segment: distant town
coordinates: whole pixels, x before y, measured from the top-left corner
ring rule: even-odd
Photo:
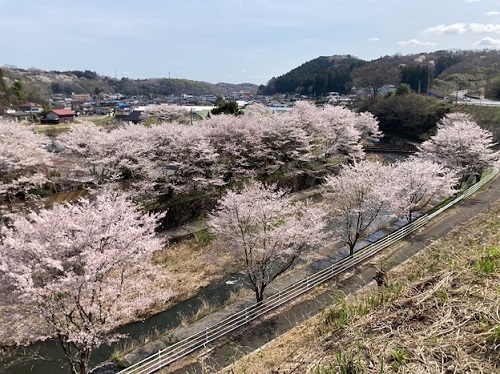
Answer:
[[[183,94],[178,96],[174,95],[153,99],[149,99],[144,96],[134,96],[128,97],[119,93],[110,95],[109,94],[93,95],[88,93],[67,95],[59,94],[52,95],[48,100],[50,109],[48,110],[38,103],[30,102],[22,103],[14,107],[3,107],[3,118],[13,120],[25,120],[37,122],[44,124],[56,124],[73,122],[74,118],[80,116],[112,116],[121,121],[140,122],[140,114],[148,105],[168,104],[182,106],[187,110],[205,118],[209,111],[214,108],[218,100],[235,101],[241,109],[252,103],[259,103],[270,107],[274,112],[285,111],[292,108],[295,101],[312,99],[304,95],[288,95],[284,94],[264,95],[258,95],[254,93],[245,91],[236,91],[220,98],[214,95],[196,95]],[[364,92],[358,92],[352,95],[341,95],[336,92],[331,92],[325,96],[313,98],[319,104],[341,105],[350,106]],[[385,93],[395,91],[395,87],[389,85],[380,90]]]

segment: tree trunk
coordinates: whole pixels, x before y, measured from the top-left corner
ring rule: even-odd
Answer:
[[[354,254],[354,248],[356,243],[354,242],[355,243],[351,243],[347,244],[349,245],[350,256],[353,256]]]
[[[258,305],[262,304],[262,303],[264,296],[265,285],[261,285],[260,287],[256,287],[255,290],[256,302]]]

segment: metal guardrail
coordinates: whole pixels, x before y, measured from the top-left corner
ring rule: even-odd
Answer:
[[[192,335],[170,346],[119,372],[119,374],[150,374],[204,347],[209,343],[285,304],[290,301],[340,274],[350,268],[360,263],[419,229],[431,220],[451,207],[474,193],[495,177],[500,172],[497,168],[451,201],[431,213],[424,215],[375,242],[360,249],[352,256],[348,256],[325,268],[279,291],[265,299],[261,304],[255,304],[240,311],[199,332]]]

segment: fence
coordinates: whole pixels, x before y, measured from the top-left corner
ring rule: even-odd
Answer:
[[[348,269],[360,263],[422,227],[431,220],[452,206],[476,192],[498,174],[500,170],[496,169],[458,196],[432,213],[426,214],[375,242],[359,250],[352,256],[348,256],[325,268],[270,296],[260,304],[255,304],[228,317],[211,326],[172,345],[119,372],[119,374],[147,374],[152,373],[204,347],[209,343],[287,303],[297,297],[333,278]]]

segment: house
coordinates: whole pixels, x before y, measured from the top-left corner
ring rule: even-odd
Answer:
[[[41,123],[50,124],[56,124],[73,122],[74,120],[75,114],[76,113],[71,110],[67,109],[55,109],[50,111],[41,119]]]
[[[21,111],[10,111],[3,114],[3,118],[7,120],[10,120],[18,122],[25,121],[33,121],[33,114],[27,112]]]
[[[72,101],[77,102],[87,102],[91,100],[91,95],[87,93],[79,94],[74,94],[73,92],[72,97]]]
[[[117,119],[124,122],[131,122],[135,124],[141,123],[144,119],[142,115],[143,115],[143,110],[141,109],[137,109],[124,116],[116,116]]]
[[[42,106],[38,104],[30,102],[26,102],[28,103],[25,103],[18,105],[20,111],[28,113],[41,113],[43,110]]]

